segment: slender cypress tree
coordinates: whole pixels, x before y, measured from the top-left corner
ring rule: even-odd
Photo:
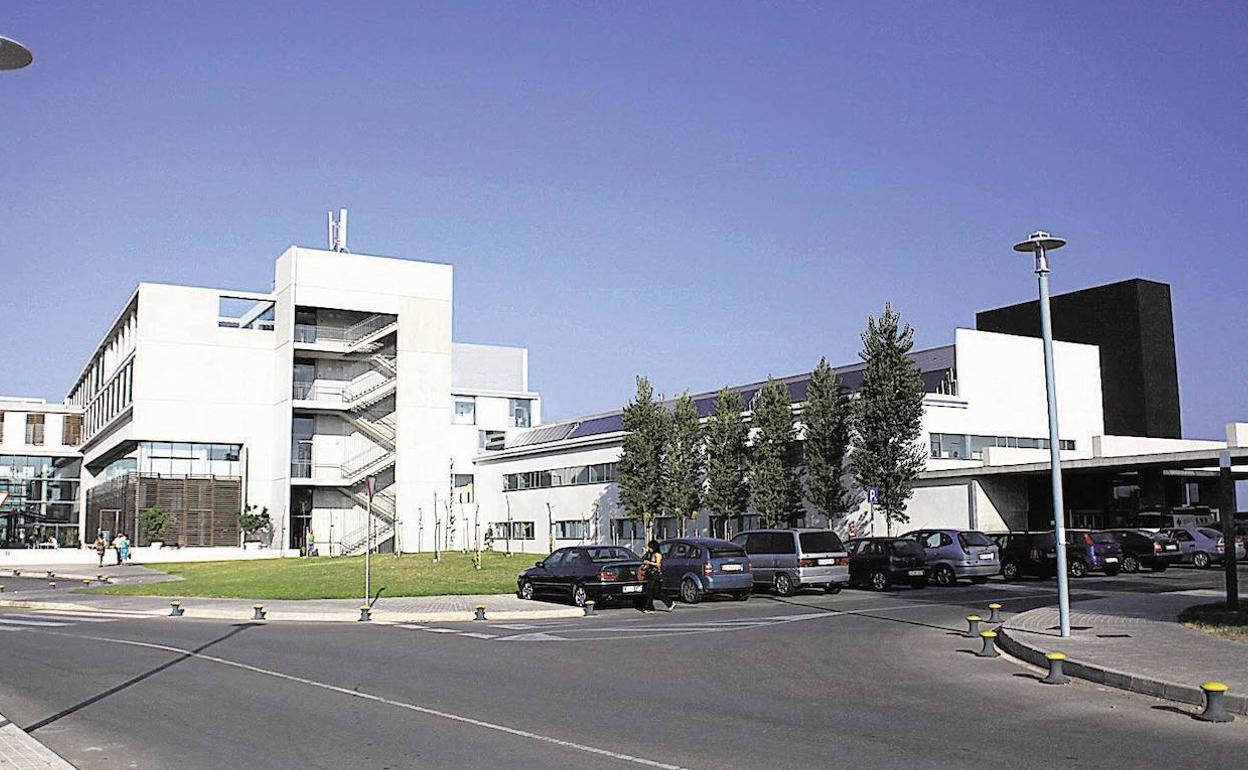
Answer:
[[[845,480],[846,471],[845,462],[851,436],[852,422],[852,405],[849,394],[825,358],[821,358],[811,377],[802,414],[805,437],[803,448],[805,475],[806,497],[817,512],[826,517],[829,527],[848,514],[857,503]]]
[[[706,483],[705,502],[711,514],[738,520],[747,510],[749,498],[745,477],[749,428],[743,420],[744,403],[740,394],[724,388],[718,392],[714,414],[708,416],[705,428],[706,436]]]
[[[700,419],[692,397],[686,391],[677,401],[670,417],[666,451],[664,459],[666,490],[665,511],[678,517],[681,535],[686,534],[686,525],[695,519],[702,505],[704,465],[703,434]]]
[[[752,422],[755,428],[749,464],[749,482],[753,506],[764,526],[787,526],[800,514],[801,498],[795,430],[789,394],[786,386],[769,377],[767,384],[755,395],[752,406]]]
[[[913,347],[914,329],[887,303],[880,318],[869,317],[867,326],[861,335],[862,347],[860,355],[866,366],[855,410],[856,441],[849,461],[860,487],[874,486],[879,489],[879,506],[885,514],[889,535],[894,523],[908,523],[909,518],[905,511],[907,501],[913,495],[912,480],[925,467],[926,455],[919,441],[921,435],[924,391],[919,369],[908,355]]]
[[[623,427],[626,432],[618,465],[619,502],[632,519],[641,521],[647,537],[651,536],[652,520],[662,509],[664,494],[663,456],[665,449],[668,418],[661,402],[655,399],[652,386],[646,377],[638,376],[636,397],[623,409]]]

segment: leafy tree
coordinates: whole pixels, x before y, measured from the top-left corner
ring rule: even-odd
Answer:
[[[747,511],[749,496],[745,475],[749,429],[742,416],[744,405],[741,395],[724,388],[717,395],[714,414],[708,416],[705,428],[706,442],[706,481],[705,502],[712,514],[737,519]]]
[[[816,511],[827,518],[829,526],[846,516],[856,505],[856,500],[845,481],[845,460],[851,438],[853,409],[849,393],[827,362],[826,358],[822,358],[811,376],[802,416],[805,432],[804,453],[806,496]]]
[[[267,507],[261,507],[254,505],[248,505],[245,509],[239,512],[237,516],[238,524],[245,537],[253,535],[260,531],[271,527],[271,519]]]
[[[679,518],[681,535],[685,533],[687,521],[695,520],[702,503],[704,464],[703,433],[698,413],[692,397],[686,392],[677,401],[669,422],[664,460],[664,473],[666,492],[665,509]]]
[[[619,500],[631,519],[642,521],[648,539],[651,535],[653,519],[662,509],[664,495],[663,458],[666,442],[668,418],[662,403],[655,399],[652,386],[646,377],[638,376],[636,380],[637,390],[635,397],[623,410],[623,428],[627,433],[623,441],[622,451],[618,464],[618,476]]]
[[[163,541],[164,537],[172,530],[175,522],[174,514],[158,507],[152,506],[137,515],[138,524],[142,526],[147,535],[149,542],[156,541]]]
[[[752,421],[755,428],[749,462],[749,482],[754,509],[758,514],[763,525],[770,527],[787,525],[800,514],[801,495],[796,447],[796,433],[787,386],[769,377],[767,384],[758,391],[752,403]]]
[[[857,439],[850,455],[850,464],[860,487],[874,486],[879,489],[879,506],[885,515],[890,535],[894,524],[909,522],[905,505],[913,493],[912,480],[925,467],[926,455],[918,440],[921,436],[924,391],[919,369],[908,355],[913,347],[914,330],[887,303],[880,318],[869,317],[867,326],[861,335],[862,347],[860,356],[866,364],[855,415]]]

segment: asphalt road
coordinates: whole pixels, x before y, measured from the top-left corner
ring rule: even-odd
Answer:
[[[592,619],[401,627],[358,624],[234,623],[201,620],[0,612],[0,711],[80,768],[428,768],[823,767],[850,763],[857,768],[1084,767],[1236,767],[1248,752],[1248,721],[1215,726],[1193,721],[1182,709],[1148,698],[1082,683],[1056,688],[1037,684],[1035,671],[1007,659],[981,660],[969,653],[978,643],[958,637],[964,615],[996,599],[1012,612],[1053,603],[1052,583],[1007,584],[800,596],[785,600],[758,596],[748,602],[709,602],[649,616],[617,608]],[[1165,591],[1217,585],[1221,573],[1174,569],[1164,574],[1076,581],[1076,602],[1116,591]]]

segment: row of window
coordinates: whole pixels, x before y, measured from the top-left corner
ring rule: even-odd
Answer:
[[[25,429],[24,444],[34,446],[43,446],[45,442],[45,431],[46,415],[42,413],[26,413],[25,418]],[[62,444],[68,446],[78,446],[81,442],[82,438],[83,416],[74,414],[63,416],[62,427]],[[0,411],[0,443],[4,440],[4,413]]]
[[[1048,449],[1050,445],[1048,438],[1035,438],[996,436],[953,434],[934,433],[930,435],[930,457],[934,459],[982,459],[983,450],[992,447],[1002,447],[1036,449]],[[1075,440],[1059,440],[1059,450],[1074,450],[1077,446]]]
[[[519,428],[526,428],[531,427],[532,419],[532,399],[508,399],[508,427]],[[469,395],[454,395],[452,424],[461,425],[476,425],[476,397]]]
[[[262,300],[224,296],[220,296],[218,326],[224,328],[234,328],[270,331],[274,330],[275,314],[275,303],[271,300]]]
[[[227,476],[236,477],[241,476],[241,444],[218,444],[179,442],[139,442],[137,470],[142,473],[166,475]]]
[[[86,410],[84,428],[86,436],[91,436],[104,427],[119,413],[130,406],[133,396],[133,368],[134,362],[131,358],[119,371],[118,370],[92,399]]]
[[[503,491],[510,491],[528,489],[538,489],[586,484],[614,482],[618,476],[618,462],[566,467],[548,470],[509,474],[503,476]]]
[[[491,532],[495,540],[535,540],[535,522],[529,521],[513,521],[511,522],[495,522],[491,524]],[[581,520],[553,521],[554,535],[555,540],[585,540],[588,536],[588,522]]]

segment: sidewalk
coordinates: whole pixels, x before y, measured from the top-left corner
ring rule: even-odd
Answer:
[[[74,770],[72,765],[30,736],[0,713],[0,770]]]
[[[1182,626],[1175,617],[1190,605],[1218,602],[1224,595],[1213,589],[1158,594],[1127,594],[1076,603],[1071,612],[1072,637],[1063,640],[1058,633],[1058,612],[1056,607],[1031,610],[1008,619],[999,630],[1001,647],[1011,654],[1043,668],[1047,667],[1043,654],[1056,651],[1066,653],[1065,673],[1105,685],[1188,704],[1203,705],[1204,699],[1200,684],[1207,681],[1221,681],[1230,687],[1226,699],[1228,710],[1248,715],[1248,645],[1217,638]]]

